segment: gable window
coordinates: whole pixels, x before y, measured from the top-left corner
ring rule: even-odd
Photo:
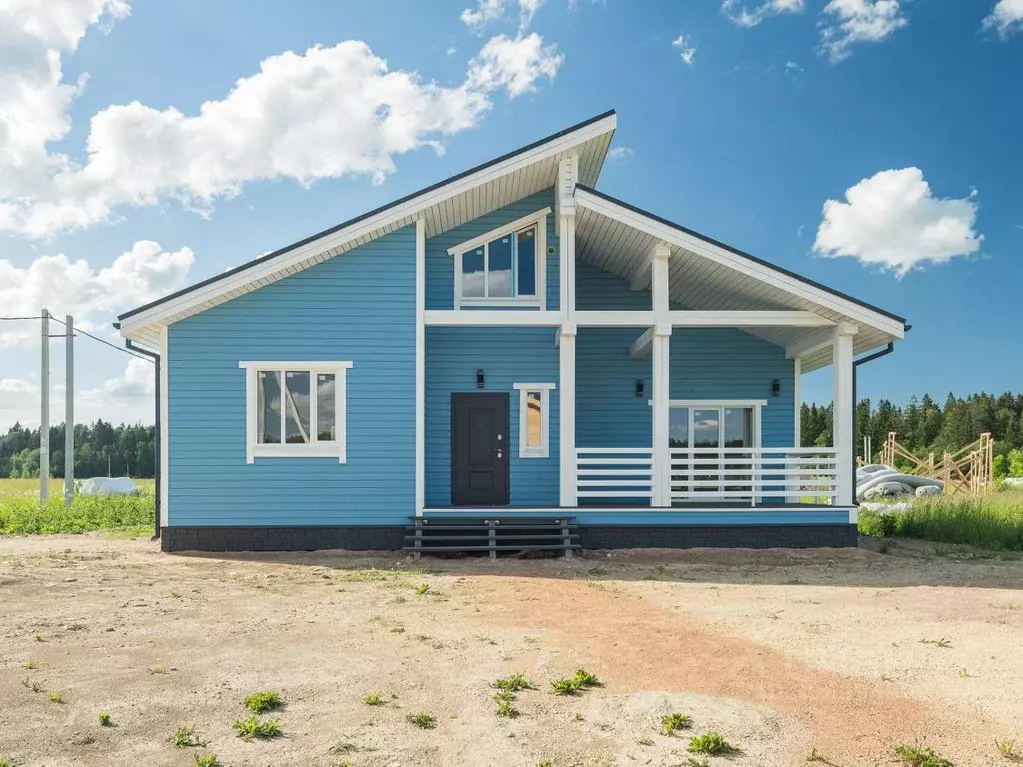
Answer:
[[[244,362],[239,363],[246,376],[246,459],[249,464],[259,457],[336,457],[340,463],[346,463],[346,373],[354,364],[349,361],[323,362]]]
[[[546,219],[551,209],[547,208],[449,249],[449,253],[455,257],[455,283],[454,287],[455,307],[508,306],[525,306],[545,308],[546,232]]]
[[[550,426],[550,391],[556,388],[555,383],[515,383],[514,388],[519,391],[519,458],[549,458]]]

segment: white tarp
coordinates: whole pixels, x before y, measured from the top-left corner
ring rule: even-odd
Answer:
[[[920,488],[934,488],[923,492],[929,494],[940,494],[945,486],[940,480],[900,473],[895,468],[880,464],[871,464],[859,468],[856,473],[856,496],[858,501],[879,497],[895,497],[919,495],[924,494],[915,492]]]
[[[134,480],[129,477],[97,477],[82,481],[76,491],[82,495],[102,495],[106,494],[125,495],[137,494],[139,490]]]

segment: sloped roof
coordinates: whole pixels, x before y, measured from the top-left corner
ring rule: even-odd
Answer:
[[[122,335],[158,347],[160,327],[198,313],[338,255],[408,225],[420,217],[425,220],[428,238],[556,184],[559,160],[572,154],[579,155],[579,181],[595,185],[618,123],[614,109],[530,144],[501,156],[228,271],[120,315],[118,319]]]

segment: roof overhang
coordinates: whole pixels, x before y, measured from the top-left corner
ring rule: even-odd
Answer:
[[[689,310],[728,311],[810,311],[834,323],[855,324],[854,353],[859,354],[901,339],[907,328],[906,321],[901,317],[810,280],[580,184],[576,186],[576,200],[579,210],[576,227],[578,260],[632,281],[634,288],[642,285],[654,249],[660,242],[670,246],[669,291],[671,300]],[[808,372],[831,364],[833,330],[788,325],[784,326],[750,326],[743,330],[787,349],[788,356],[801,359],[802,371]]]
[[[121,335],[159,349],[161,328],[262,287],[423,219],[428,238],[556,185],[559,163],[565,156],[578,155],[579,180],[588,185],[596,184],[616,127],[616,112],[608,112],[469,170],[251,262],[121,315],[118,319]]]

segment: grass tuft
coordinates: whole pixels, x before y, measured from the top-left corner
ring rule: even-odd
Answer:
[[[255,739],[271,739],[281,736],[283,732],[279,719],[262,720],[253,714],[247,720],[235,719],[232,723],[232,727],[235,731],[237,736],[247,743]]]
[[[518,717],[520,713],[518,709],[515,708],[511,700],[507,699],[502,699],[497,701],[496,715],[511,718]]]
[[[195,754],[194,759],[194,767],[222,767],[216,755],[211,753],[203,755]]]
[[[680,730],[689,729],[692,725],[692,720],[690,716],[679,713],[672,713],[663,717],[661,721],[662,729],[662,734],[669,736]]]
[[[48,700],[53,703],[58,704],[63,704],[64,702],[62,695],[56,692],[49,692],[47,696]]]
[[[170,743],[176,748],[205,747],[208,743],[208,739],[201,733],[196,731],[195,724],[192,725],[179,727],[169,739]]]
[[[688,748],[689,752],[711,755],[721,755],[738,753],[739,749],[727,742],[721,734],[713,731],[691,738]]]
[[[1003,758],[1011,760],[1019,760],[1020,758],[1015,749],[1015,741],[1003,740],[1005,741],[996,741],[996,747],[999,753]]]
[[[378,691],[367,695],[364,699],[365,705],[376,706],[385,705],[386,701],[384,700],[382,692]]]
[[[260,714],[283,707],[284,704],[282,699],[278,693],[274,691],[261,691],[245,697],[244,702],[244,707],[257,714]]]
[[[30,690],[35,693],[39,693],[45,691],[43,683],[36,680],[30,680],[26,678],[22,681],[22,685]]]
[[[414,590],[417,595],[424,595],[428,593],[430,589],[430,585],[426,583],[422,583],[414,587]]]
[[[935,753],[933,749],[919,746],[910,746],[903,744],[898,744],[893,747],[894,754],[902,763],[911,767],[954,767],[953,763]]]
[[[553,694],[562,695],[573,695],[588,687],[599,686],[602,684],[597,677],[580,668],[576,670],[572,677],[563,678],[553,681],[551,686]]]
[[[508,677],[496,679],[491,685],[494,689],[505,690],[512,692],[518,692],[522,690],[536,689],[530,680],[522,673],[518,673]]]
[[[436,726],[436,720],[434,716],[428,713],[420,713],[418,714],[409,714],[407,717],[407,721],[411,724],[422,729],[434,729]]]

